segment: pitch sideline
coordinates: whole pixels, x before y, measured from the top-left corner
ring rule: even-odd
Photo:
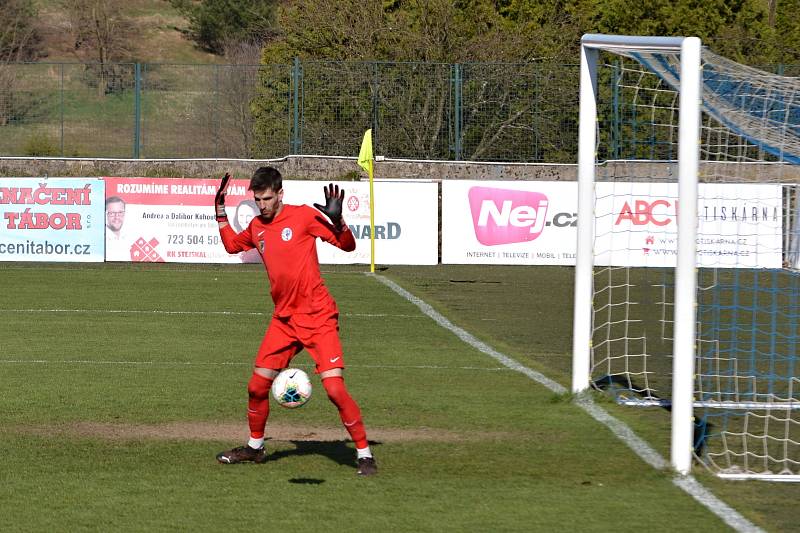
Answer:
[[[379,274],[366,273],[414,305],[442,327],[450,331],[467,344],[511,369],[519,372],[556,393],[561,394],[568,392],[567,388],[541,373],[527,367],[484,343],[465,330],[455,325],[431,306],[405,289],[395,282]],[[631,428],[594,403],[590,396],[580,397],[576,404],[593,418],[607,427],[646,463],[657,469],[663,469],[669,466],[668,462],[651,446],[635,434]],[[672,480],[674,484],[734,529],[741,532],[762,532],[763,530],[752,523],[737,511],[721,500],[692,476],[675,475]]]

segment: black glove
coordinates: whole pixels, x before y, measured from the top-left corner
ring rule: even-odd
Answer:
[[[227,215],[225,209],[225,197],[227,188],[231,177],[229,173],[226,173],[223,177],[220,185],[216,194],[214,203],[216,214],[216,219],[218,222],[227,221]]]
[[[342,229],[343,224],[342,217],[342,207],[345,194],[344,191],[339,189],[338,185],[330,184],[328,187],[324,187],[325,199],[325,206],[315,203],[314,207],[321,211],[330,219],[337,231]]]

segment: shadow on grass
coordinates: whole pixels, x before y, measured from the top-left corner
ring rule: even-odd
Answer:
[[[295,446],[295,449],[276,450],[268,456],[268,461],[273,461],[282,459],[288,457],[310,455],[318,455],[326,457],[339,465],[357,467],[356,458],[353,448],[348,445],[350,441],[324,441],[302,440],[290,440],[289,442]],[[372,441],[368,441],[371,447],[382,444],[380,442]]]

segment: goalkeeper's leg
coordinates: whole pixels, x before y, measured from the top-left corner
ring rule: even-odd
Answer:
[[[357,449],[362,449],[368,446],[366,434],[359,407],[347,390],[342,376],[322,378],[322,383],[329,398],[339,411],[340,417],[345,427],[355,444]]]
[[[274,378],[265,376],[258,373],[254,372],[248,384],[248,409],[247,414],[250,433],[250,437],[249,446],[256,449],[263,448],[265,427],[269,414],[269,399],[270,389]]]
[[[272,319],[266,332],[256,357],[254,370],[248,385],[248,422],[250,430],[250,438],[248,445],[254,448],[259,448],[263,447],[266,422],[269,416],[269,398],[271,386],[280,369],[286,368],[299,348],[291,331],[282,320]]]
[[[254,372],[248,385],[248,421],[250,429],[250,438],[247,445],[220,452],[216,457],[219,462],[225,464],[233,464],[245,462],[264,463],[267,459],[264,447],[264,432],[267,419],[269,415],[269,398],[270,388],[274,378],[271,374],[274,371],[267,371],[267,376]]]
[[[323,385],[330,400],[337,408],[343,424],[357,447],[358,475],[372,475],[377,473],[377,467],[368,444],[366,432],[359,407],[347,390],[343,377],[344,360],[342,348],[338,333],[338,311],[334,308],[314,315],[294,315],[293,320],[297,336],[314,360]]]
[[[339,375],[322,376],[322,383],[330,400],[337,408],[344,426],[356,446],[357,453],[358,475],[373,475],[377,473],[377,467],[368,444],[366,432],[359,407],[346,388],[343,378],[339,370]]]

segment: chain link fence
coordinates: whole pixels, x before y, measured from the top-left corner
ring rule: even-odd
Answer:
[[[365,130],[372,127],[376,154],[391,158],[517,162],[571,163],[577,159],[578,65],[526,64],[454,64],[375,62],[296,62],[288,65],[234,65],[13,63],[0,65],[0,156],[51,156],[109,158],[273,158],[293,154],[356,156]],[[779,67],[788,74],[797,68]]]

